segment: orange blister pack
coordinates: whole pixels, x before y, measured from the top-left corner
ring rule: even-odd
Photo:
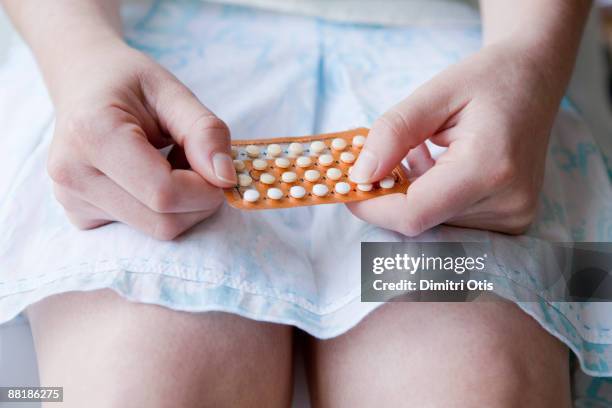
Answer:
[[[384,195],[396,193],[406,193],[409,183],[407,176],[401,167],[397,167],[384,179],[372,184],[356,184],[349,180],[349,176],[352,166],[357,159],[369,132],[368,128],[360,128],[342,132],[300,137],[292,137],[237,141],[232,141],[232,154],[238,177],[238,185],[224,191],[229,204],[236,208],[247,210],[275,209],[366,200]]]

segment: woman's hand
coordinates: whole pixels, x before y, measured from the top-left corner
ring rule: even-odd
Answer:
[[[441,223],[464,227],[485,229],[515,234],[524,232],[533,219],[542,182],[549,135],[563,90],[556,89],[536,55],[532,55],[514,41],[507,41],[486,47],[476,54],[441,73],[386,113],[375,122],[362,152],[350,176],[356,182],[371,182],[383,178],[406,156],[413,175],[418,177],[408,189],[407,195],[396,194],[348,205],[354,214],[371,223],[413,236]],[[436,160],[432,159],[424,142],[428,139],[435,144],[449,148]]]
[[[69,218],[79,228],[94,228],[113,221],[123,222],[159,239],[171,239],[212,214],[223,201],[222,188],[235,185],[236,176],[231,157],[229,131],[226,125],[197,100],[194,95],[170,73],[141,53],[118,41],[98,42],[92,51],[81,54],[61,71],[55,71],[51,87],[57,115],[57,122],[48,162],[48,171],[53,180],[56,197],[64,207]],[[174,169],[157,149],[176,143],[183,148],[191,170]]]

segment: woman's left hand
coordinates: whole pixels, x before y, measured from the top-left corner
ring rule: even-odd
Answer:
[[[533,220],[542,183],[549,135],[564,90],[554,86],[545,65],[538,56],[509,41],[485,47],[481,51],[438,75],[378,119],[374,124],[361,154],[350,175],[354,182],[365,183],[381,180],[406,156],[413,175],[418,176],[405,194],[394,194],[348,205],[349,209],[358,217],[370,223],[413,236],[442,223],[464,227],[484,229],[514,234],[523,233]],[[449,148],[436,160],[432,159],[424,142],[428,139],[435,144]]]

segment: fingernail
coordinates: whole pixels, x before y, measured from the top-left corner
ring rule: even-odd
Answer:
[[[222,181],[234,184],[237,182],[237,178],[235,169],[233,163],[233,161],[229,155],[224,153],[216,153],[213,157],[213,167],[216,177]]]
[[[366,183],[370,182],[372,178],[378,167],[378,158],[372,153],[368,150],[364,149],[359,155],[358,159],[356,163],[351,171],[350,178],[352,182],[359,183]]]

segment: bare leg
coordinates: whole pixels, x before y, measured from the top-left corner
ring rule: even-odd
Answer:
[[[543,330],[538,324],[515,305],[507,302],[498,301],[459,304],[443,303],[392,303],[385,305],[370,315],[359,325],[347,334],[327,341],[311,339],[311,385],[315,407],[379,406],[384,400],[384,406],[433,407],[522,407],[553,408],[570,407],[568,350],[563,344]]]
[[[64,407],[244,407],[249,406],[286,407],[291,401],[291,327],[257,322],[226,313],[183,313],[156,306],[128,302],[112,292],[105,291],[70,293],[49,298],[29,308],[28,315],[32,326],[42,385],[64,387]]]

